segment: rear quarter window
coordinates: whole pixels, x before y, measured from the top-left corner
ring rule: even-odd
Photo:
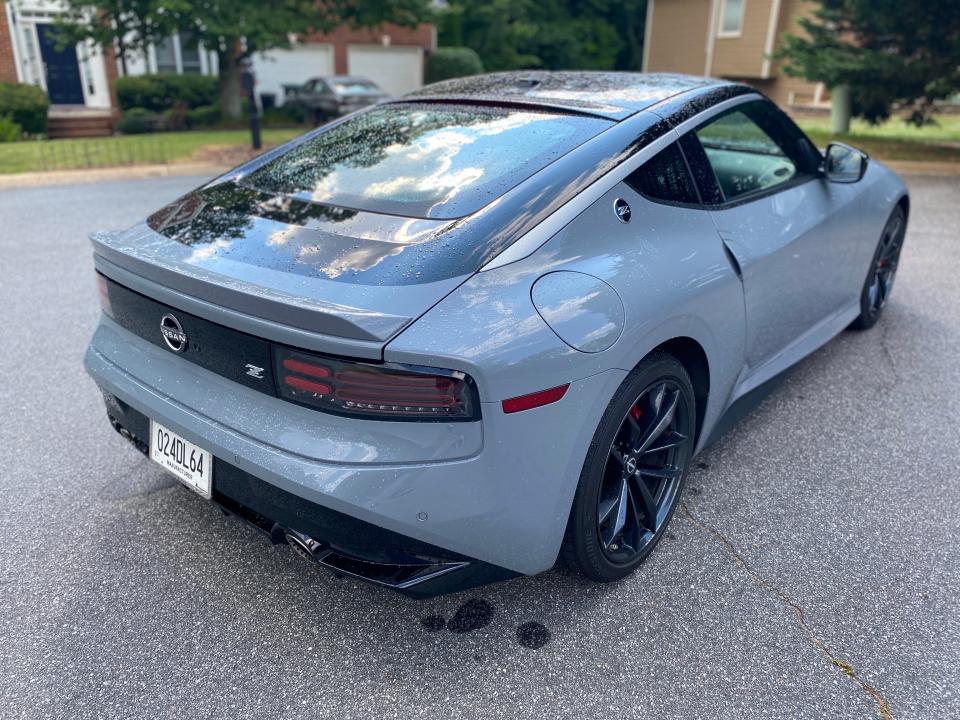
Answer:
[[[412,103],[384,105],[322,132],[251,173],[241,183],[255,189],[353,209],[431,219],[453,219],[474,213],[559,157],[609,127],[612,122],[598,118],[514,108]]]
[[[637,192],[654,201],[671,204],[697,205],[700,199],[680,150],[675,142],[661,151],[626,178],[626,183]]]

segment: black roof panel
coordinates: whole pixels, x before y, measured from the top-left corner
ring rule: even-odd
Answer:
[[[431,84],[404,96],[402,101],[435,99],[475,101],[497,103],[518,103],[560,108],[604,116],[614,120],[620,120],[673,96],[700,88],[729,84],[722,80],[678,74],[589,71],[513,71],[458,78]]]

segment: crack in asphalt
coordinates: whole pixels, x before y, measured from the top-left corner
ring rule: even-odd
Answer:
[[[880,327],[879,340],[884,357],[889,366],[893,376],[894,381],[891,385],[896,385],[901,379],[898,367],[888,343],[888,337],[889,323],[881,323]]]
[[[889,703],[875,686],[860,677],[853,665],[833,653],[807,620],[805,612],[801,606],[787,595],[784,591],[758,573],[739,552],[734,544],[718,530],[693,514],[685,502],[680,500],[679,508],[696,527],[714,536],[734,559],[735,564],[746,572],[757,586],[773,595],[784,605],[793,610],[804,633],[815,648],[819,652],[848,677],[876,703],[881,720],[894,720]]]

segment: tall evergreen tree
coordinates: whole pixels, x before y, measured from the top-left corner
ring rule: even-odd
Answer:
[[[824,83],[830,87],[847,86],[851,89],[854,113],[874,123],[886,119],[895,105],[913,110],[909,118],[918,125],[928,121],[934,102],[960,91],[960,7],[957,0],[821,0],[812,17],[799,21],[807,36],[793,35],[786,37],[777,56],[784,61],[784,69],[789,74]]]

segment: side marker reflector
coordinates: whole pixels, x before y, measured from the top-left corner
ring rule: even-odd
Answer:
[[[563,398],[566,392],[569,387],[569,383],[563,385],[529,394],[508,399],[502,401],[503,412],[509,414],[535,408],[556,402]]]

